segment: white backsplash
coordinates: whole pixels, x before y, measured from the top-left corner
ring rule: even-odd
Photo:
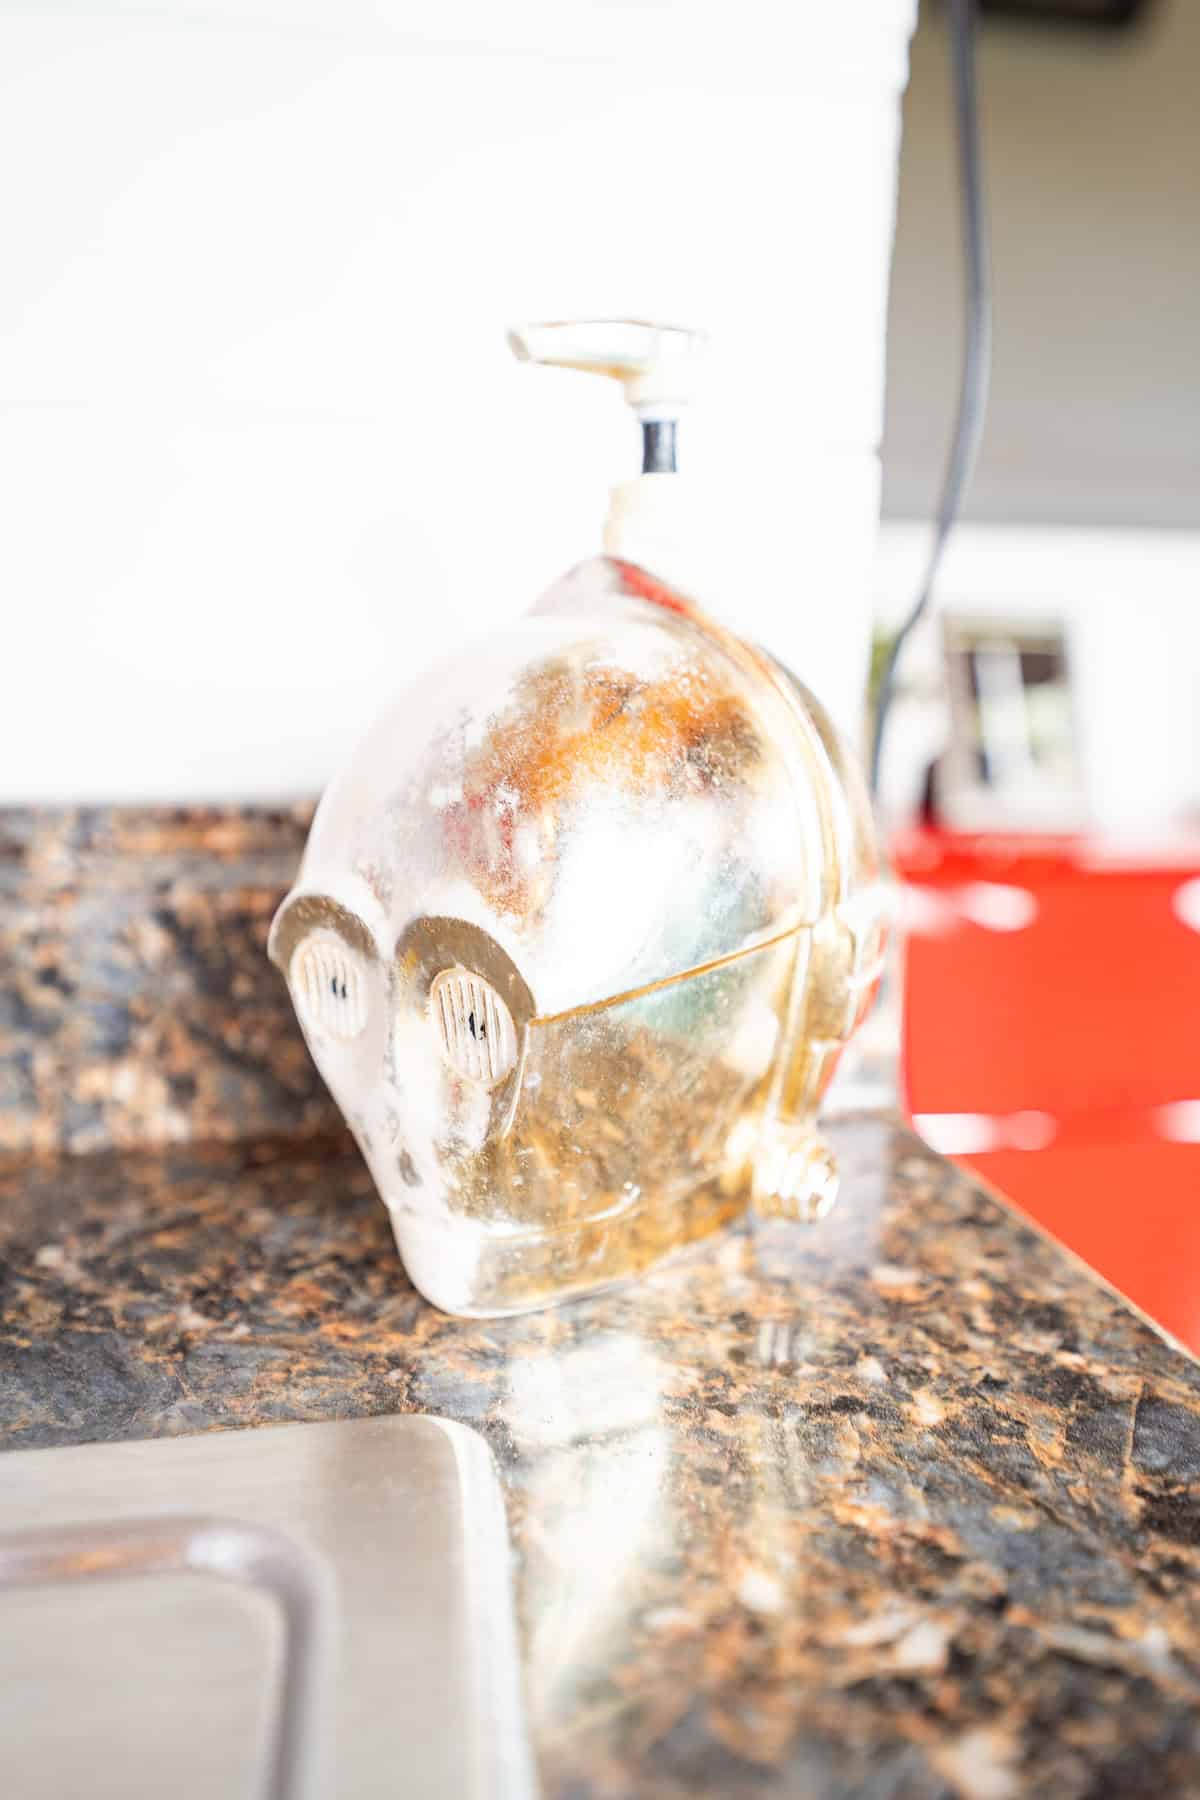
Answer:
[[[0,574],[10,674],[0,728],[0,802],[271,798],[318,789],[404,678],[480,627],[514,613],[598,543],[607,485],[635,467],[636,444],[617,395],[512,365],[503,334],[510,318],[614,312],[676,318],[712,332],[711,377],[683,438],[688,472],[710,484],[726,531],[730,616],[788,660],[851,724],[866,662],[870,563],[878,508],[885,304],[905,52],[914,0],[807,6],[689,4],[455,7],[187,4],[47,6],[35,17],[0,14],[0,156],[16,178],[0,189],[4,408],[0,420]]]

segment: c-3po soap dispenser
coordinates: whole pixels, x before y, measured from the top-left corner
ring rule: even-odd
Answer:
[[[352,1127],[390,1214],[405,1267],[421,1293],[452,1314],[495,1315],[537,1308],[626,1277],[734,1219],[746,1206],[813,1221],[833,1204],[837,1171],[816,1130],[817,1112],[843,1047],[871,1001],[882,958],[882,907],[869,804],[859,775],[813,696],[767,655],[703,613],[649,569],[606,553],[570,571],[526,616],[413,682],[378,722],[319,804],[299,876],[273,922],[270,953],[287,980],[312,1056]],[[533,326],[512,334],[518,355],[619,378],[642,417],[647,466],[638,482],[617,490],[607,541],[668,542],[684,509],[675,504],[674,425],[688,382],[696,335],[630,321]]]

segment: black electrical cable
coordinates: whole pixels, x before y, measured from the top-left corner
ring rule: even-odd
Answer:
[[[957,417],[934,527],[933,540],[916,601],[889,648],[878,684],[870,760],[871,794],[878,795],[882,751],[888,715],[894,696],[898,663],[909,636],[928,607],[943,553],[976,460],[986,411],[991,359],[991,287],[986,214],[983,191],[975,66],[976,0],[948,0],[956,126],[959,187],[965,275],[965,332]]]

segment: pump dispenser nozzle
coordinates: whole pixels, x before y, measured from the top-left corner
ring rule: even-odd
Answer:
[[[707,341],[704,333],[690,328],[633,320],[598,320],[524,324],[509,329],[510,348],[519,360],[589,372],[622,382],[627,400],[642,421],[674,419],[691,398],[697,357]]]
[[[510,328],[507,341],[519,360],[591,373],[619,381],[642,429],[642,475],[613,487],[604,537],[605,549],[611,554],[647,564],[654,572],[669,578],[696,555],[686,515],[687,496],[677,473],[677,422],[692,396],[698,359],[708,340],[703,332],[685,327],[634,320],[595,320],[526,324]]]

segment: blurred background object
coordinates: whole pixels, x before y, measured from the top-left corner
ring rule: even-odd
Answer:
[[[948,750],[931,772],[934,779],[925,796],[925,811],[948,825],[980,829],[989,826],[1065,827],[1080,822],[1080,779],[1069,666],[1062,626],[1052,621],[990,621],[943,613],[944,667],[950,714]]]
[[[978,466],[928,614],[906,648],[885,754],[882,800],[905,893],[904,1101],[929,1141],[992,1180],[1173,1332],[1200,1348],[1200,940],[1200,706],[1200,205],[1194,180],[1200,149],[1193,71],[1200,65],[1200,11],[1180,0],[1141,5],[1029,4],[982,7],[978,60],[997,319],[990,409]],[[926,5],[912,50],[891,303],[876,664],[918,584],[953,408],[961,307],[945,13]]]
[[[986,14],[1009,15],[1044,23],[1125,28],[1143,17],[1154,0],[980,0],[980,10]]]

